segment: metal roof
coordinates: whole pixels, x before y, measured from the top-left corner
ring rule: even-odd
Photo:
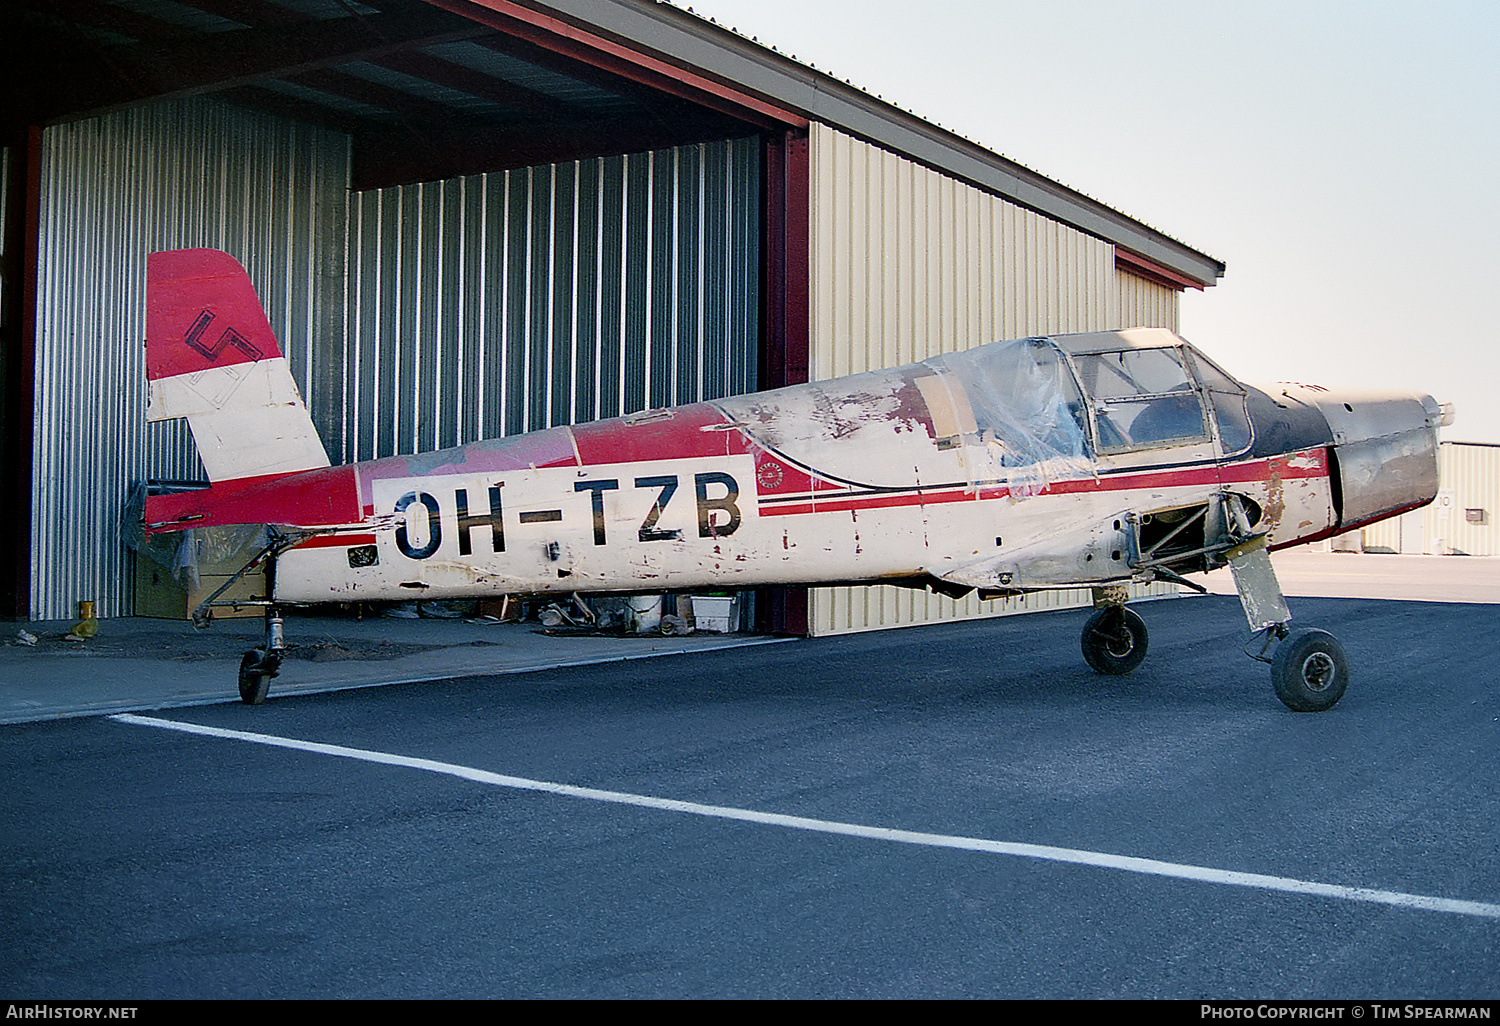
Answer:
[[[7,130],[76,120],[159,100],[206,94],[345,132],[353,141],[353,186],[358,189],[802,127],[815,119],[1106,240],[1187,285],[1212,285],[1224,264],[1090,198],[849,85],[670,4],[641,0],[142,0],[8,0],[0,6],[0,82]]]

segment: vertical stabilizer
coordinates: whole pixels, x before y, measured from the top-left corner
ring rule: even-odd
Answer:
[[[203,464],[211,482],[284,474],[330,466],[329,460],[246,271],[232,256],[216,250],[197,249],[152,253],[148,257],[147,318],[148,421],[187,417]]]

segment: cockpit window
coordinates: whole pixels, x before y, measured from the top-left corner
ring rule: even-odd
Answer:
[[[1205,386],[1217,422],[1221,445],[1225,456],[1239,454],[1250,446],[1252,439],[1252,427],[1247,411],[1245,390],[1240,384],[1195,352],[1190,352],[1190,357],[1199,381]]]
[[[1075,355],[1074,361],[1092,405],[1099,450],[1105,453],[1178,445],[1208,440],[1209,430],[1202,403],[1191,374],[1175,348],[1158,348]]]

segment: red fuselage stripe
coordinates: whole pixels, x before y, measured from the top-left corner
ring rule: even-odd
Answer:
[[[1095,479],[1085,478],[1050,483],[1036,494],[1073,494],[1091,492],[1112,492],[1149,488],[1198,487],[1232,483],[1262,482],[1277,476],[1286,479],[1323,478],[1329,474],[1325,451],[1318,449],[1290,455],[1229,465],[1221,468],[1213,465],[1176,470],[1118,474]],[[790,494],[778,504],[776,496],[762,496],[760,510],[762,516],[796,515],[819,512],[926,505],[962,501],[1000,498],[1010,494],[1005,485],[981,485],[977,490],[948,488],[931,491],[912,490],[854,496],[847,493]]]

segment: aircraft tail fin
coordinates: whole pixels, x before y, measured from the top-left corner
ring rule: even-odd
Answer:
[[[291,473],[330,466],[329,460],[250,279],[238,260],[218,250],[197,249],[151,253],[148,258],[147,293],[147,367],[149,383],[147,420],[188,419],[208,479],[213,483]]]

